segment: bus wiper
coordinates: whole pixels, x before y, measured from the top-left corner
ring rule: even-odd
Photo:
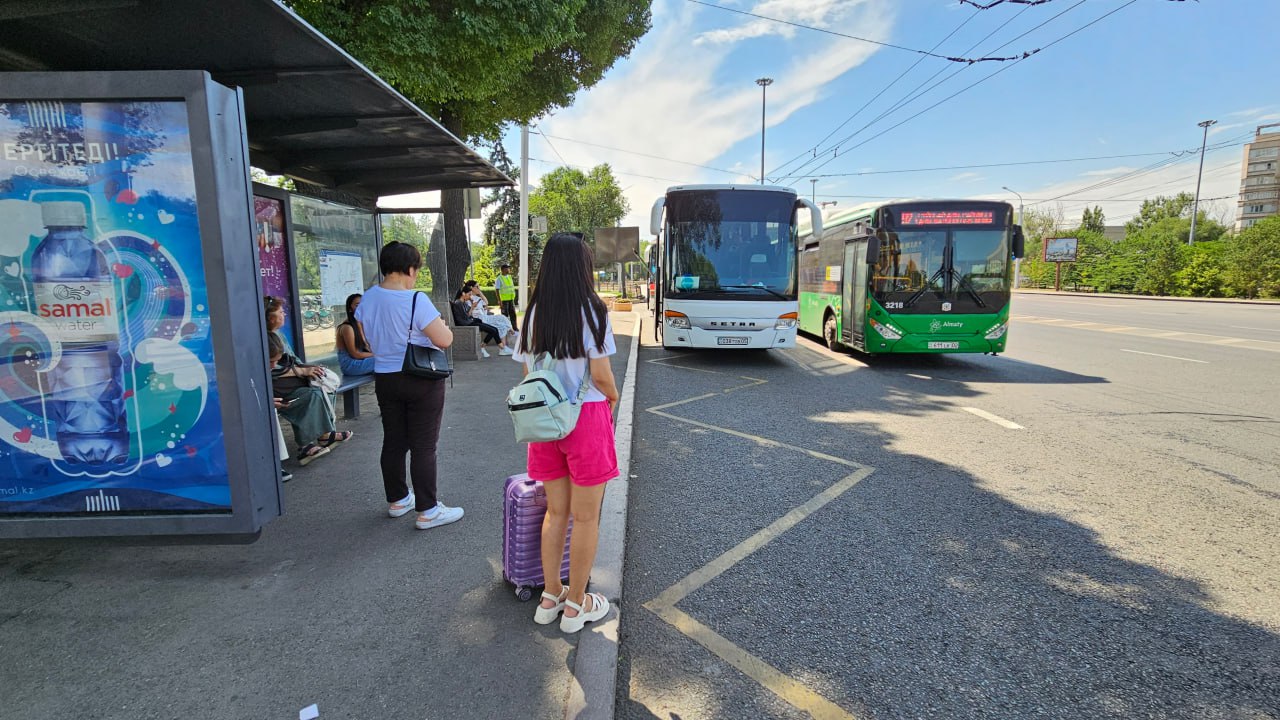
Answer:
[[[756,289],[763,290],[781,299],[786,300],[790,299],[785,295],[774,290],[772,286],[756,285],[721,285],[720,288],[731,289]]]
[[[986,307],[986,304],[965,276],[956,273],[953,268],[952,274],[958,278],[958,284],[961,289],[967,291],[973,298],[979,307]]]

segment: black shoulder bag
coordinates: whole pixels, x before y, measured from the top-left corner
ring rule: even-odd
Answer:
[[[439,348],[416,345],[408,341],[412,335],[414,319],[416,315],[416,303],[419,292],[414,293],[411,309],[409,329],[409,335],[402,367],[402,373],[435,380],[443,380],[451,377],[453,370],[449,365],[446,353]]]

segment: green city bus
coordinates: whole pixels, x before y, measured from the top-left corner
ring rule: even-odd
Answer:
[[[1006,202],[957,200],[905,200],[836,211],[824,218],[820,240],[803,230],[799,242],[799,330],[821,337],[832,350],[846,347],[867,353],[1000,353],[1006,348],[1013,259],[1023,254],[1023,230],[1013,222],[1013,207]]]

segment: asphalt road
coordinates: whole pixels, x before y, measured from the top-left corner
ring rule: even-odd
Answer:
[[[1280,307],[1018,295],[1007,355],[871,359],[831,353],[815,345],[766,353],[640,351],[617,712],[619,718],[808,717],[898,718],[967,717],[1280,718],[1280,462]]]

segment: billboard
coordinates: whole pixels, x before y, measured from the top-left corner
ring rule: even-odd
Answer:
[[[289,241],[286,229],[287,207],[283,197],[267,196],[254,193],[254,232],[259,258],[259,265],[263,295],[279,297],[284,306],[285,322],[280,331],[291,352],[296,355],[299,344],[294,308],[292,308],[292,277],[290,260],[291,254],[286,245]]]
[[[270,434],[267,413],[247,411],[245,385],[267,386],[262,353],[261,298],[232,300],[231,273],[256,288],[257,266],[251,244],[253,211],[245,177],[217,166],[216,151],[233,160],[243,143],[214,151],[210,122],[239,130],[238,96],[199,73],[120,73],[138,80],[159,79],[158,87],[181,86],[189,92],[139,92],[123,98],[101,97],[102,88],[114,86],[100,73],[32,73],[6,76],[0,100],[0,359],[0,535],[151,534],[256,531],[257,522],[228,517],[249,507],[247,457],[273,454],[270,439],[263,447],[245,448],[246,433]],[[255,309],[233,339],[231,302]],[[240,191],[229,207],[217,202],[225,172]],[[59,98],[48,97],[63,82],[86,90]],[[270,502],[258,502],[256,517],[273,515]],[[204,105],[183,95],[210,92]]]
[[[1045,238],[1044,243],[1044,261],[1049,262],[1076,262],[1078,250],[1078,238]]]

